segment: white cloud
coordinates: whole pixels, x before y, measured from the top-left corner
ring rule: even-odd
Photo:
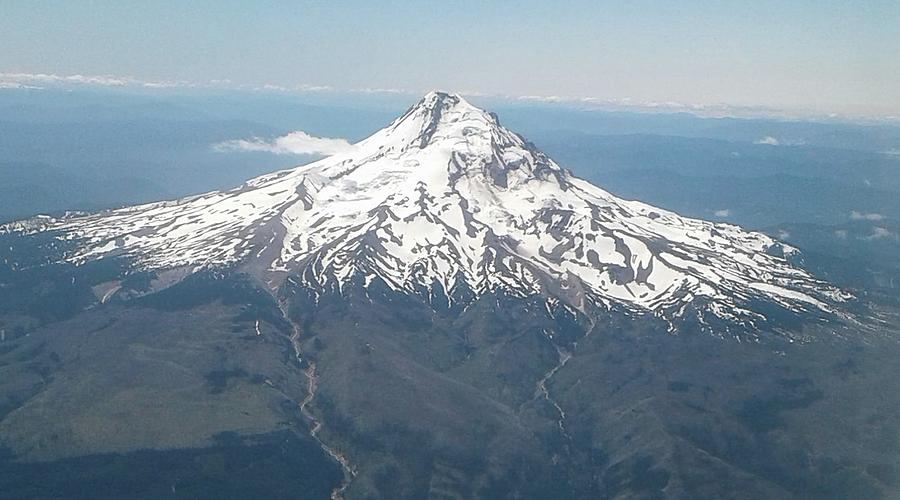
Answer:
[[[320,92],[333,90],[331,86],[313,85],[303,84],[291,87],[272,84],[264,84],[262,85],[246,85],[238,86],[238,88],[249,90],[266,91],[286,93],[293,92]]]
[[[153,89],[176,88],[207,88],[258,91],[297,92],[313,92],[332,91],[332,87],[320,85],[300,84],[291,87],[266,83],[260,84],[240,84],[227,80],[211,80],[207,82],[197,82],[178,80],[146,80],[130,76],[108,75],[84,75],[80,74],[66,75],[47,73],[30,73],[0,72],[0,84],[9,89],[16,84],[24,85],[37,83],[47,85],[70,86],[84,85],[118,87],[143,87]]]
[[[788,140],[775,138],[777,137],[767,135],[753,142],[756,144],[762,145],[777,146],[801,146],[805,145],[805,141],[801,139]]]
[[[585,109],[618,110],[659,113],[686,112],[699,116],[714,117],[740,116],[753,117],[778,117],[785,118],[790,116],[786,112],[762,106],[739,106],[713,102],[709,103],[696,103],[672,101],[658,101],[639,99],[628,97],[615,98],[611,97],[581,96],[551,95],[507,95],[492,96],[523,102],[530,102],[549,103],[576,106]]]
[[[335,89],[328,85],[319,85],[305,84],[301,84],[293,87],[293,91],[308,92],[319,92],[332,91]]]
[[[0,89],[27,89],[38,90],[42,89],[42,87],[31,85],[27,85],[22,83],[10,81],[4,81],[0,80]]]
[[[379,88],[366,87],[362,88],[353,88],[348,91],[354,93],[373,94],[417,94],[417,92],[412,92],[408,90],[399,88]]]
[[[327,138],[313,136],[303,131],[297,130],[272,140],[266,140],[259,138],[231,140],[214,145],[215,150],[223,151],[267,152],[277,154],[293,154],[298,155],[311,154],[328,156],[348,151],[354,147],[344,138]]]
[[[731,215],[731,211],[728,209],[719,209],[721,210],[717,210],[714,212],[714,216],[719,217],[728,217]]]
[[[888,238],[897,238],[897,235],[885,228],[881,227],[873,227],[873,233],[868,237],[866,239],[872,240]]]
[[[756,141],[755,140],[755,144],[769,145],[776,146],[780,145],[780,141],[774,137],[770,136],[766,136]]]
[[[105,75],[84,75],[80,74],[66,75],[47,73],[25,73],[5,72],[0,74],[0,79],[8,83],[15,83],[23,85],[37,83],[47,85],[86,85],[120,87],[126,86],[156,88],[187,87],[195,87],[193,83],[182,81],[162,81],[144,80],[129,76]]]
[[[791,234],[791,233],[785,230],[779,230],[778,233],[778,239],[782,240],[786,240],[790,238]]]
[[[884,215],[877,213],[867,213],[855,211],[851,211],[850,218],[854,220],[880,221],[884,219]]]
[[[840,239],[846,239],[848,236],[848,231],[846,230],[840,229],[834,231],[835,236]]]

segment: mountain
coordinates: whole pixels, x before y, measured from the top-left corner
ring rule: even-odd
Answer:
[[[896,338],[897,312],[866,302],[803,271],[800,251],[760,233],[685,217],[635,201],[623,200],[571,174],[486,112],[452,94],[431,92],[392,123],[342,153],[310,164],[252,179],[236,189],[95,213],[44,216],[0,226],[0,371],[0,445],[7,451],[0,487],[21,496],[230,496],[390,498],[690,498],[890,497],[900,485],[900,411]],[[78,490],[77,478],[87,476],[100,489]]]
[[[557,299],[577,310],[623,308],[635,312],[653,312],[669,318],[682,317],[690,305],[703,301],[703,307],[690,312],[704,326],[712,318],[752,323],[767,319],[747,304],[763,301],[794,312],[831,311],[829,303],[843,299],[842,293],[786,262],[797,251],[768,237],[733,226],[689,219],[642,203],[622,200],[572,175],[520,137],[502,127],[496,117],[473,106],[459,96],[433,91],[390,125],[357,144],[353,150],[308,165],[252,179],[238,189],[88,215],[30,221],[9,229],[48,233],[76,244],[64,258],[75,263],[115,256],[126,256],[136,268],[158,272],[193,270],[218,266],[238,265],[276,289],[289,277],[317,293],[360,280],[370,287],[374,279],[391,290],[420,295],[447,308],[499,289],[521,297],[538,294]]]

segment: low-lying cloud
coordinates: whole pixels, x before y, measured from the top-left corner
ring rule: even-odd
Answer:
[[[153,88],[188,86],[187,82],[162,81],[144,80],[129,76],[105,75],[86,75],[80,74],[64,75],[49,73],[24,73],[0,72],[0,81],[7,85],[17,84],[34,88],[34,84],[47,85],[82,85],[119,87],[130,86],[141,86]]]
[[[875,226],[877,227],[873,227],[873,231],[871,235],[865,238],[871,240],[877,240],[889,238],[896,239],[898,238],[896,234],[889,230],[883,227],[879,227]]]
[[[884,219],[884,215],[877,213],[868,213],[856,211],[851,211],[850,218],[854,220],[880,221]]]
[[[780,141],[776,138],[772,136],[766,136],[756,141],[755,140],[755,144],[770,145],[775,146],[780,145]]]
[[[286,86],[268,83],[241,83],[218,79],[206,81],[164,80],[151,80],[125,75],[99,75],[38,73],[0,72],[0,88],[33,88],[85,86],[118,87],[142,87],[150,89],[185,88],[242,90],[272,92],[326,92],[334,90],[331,86],[300,83],[290,86]]]
[[[789,140],[779,139],[773,136],[767,135],[753,142],[758,145],[781,146],[803,146],[806,142],[802,140]]]
[[[267,140],[259,138],[231,140],[216,144],[214,148],[219,151],[265,152],[284,155],[320,155],[329,156],[349,151],[354,147],[344,138],[330,138],[313,136],[303,131],[297,130],[272,140]]]
[[[719,217],[729,217],[731,214],[731,210],[727,209],[719,209],[721,210],[717,210],[714,212],[714,216]]]

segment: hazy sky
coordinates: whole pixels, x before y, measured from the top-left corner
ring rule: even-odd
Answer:
[[[0,72],[125,75],[143,79],[203,81],[227,79],[239,84],[326,85],[340,89],[363,88],[442,89],[493,94],[591,96],[600,98],[764,106],[821,113],[900,115],[900,3],[896,1],[736,1],[732,2],[644,1],[393,2],[389,1],[302,2],[230,1],[76,1],[0,0]]]

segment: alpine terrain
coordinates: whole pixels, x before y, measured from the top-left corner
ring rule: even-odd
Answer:
[[[573,175],[489,114],[454,94],[431,92],[392,123],[339,154],[296,168],[257,177],[232,190],[100,212],[44,216],[0,226],[0,445],[4,450],[0,489],[21,496],[181,496],[319,498],[694,498],[896,497],[900,492],[900,413],[896,337],[896,312],[866,302],[858,291],[838,289],[804,269],[801,251],[759,232],[690,218],[614,195]]]

